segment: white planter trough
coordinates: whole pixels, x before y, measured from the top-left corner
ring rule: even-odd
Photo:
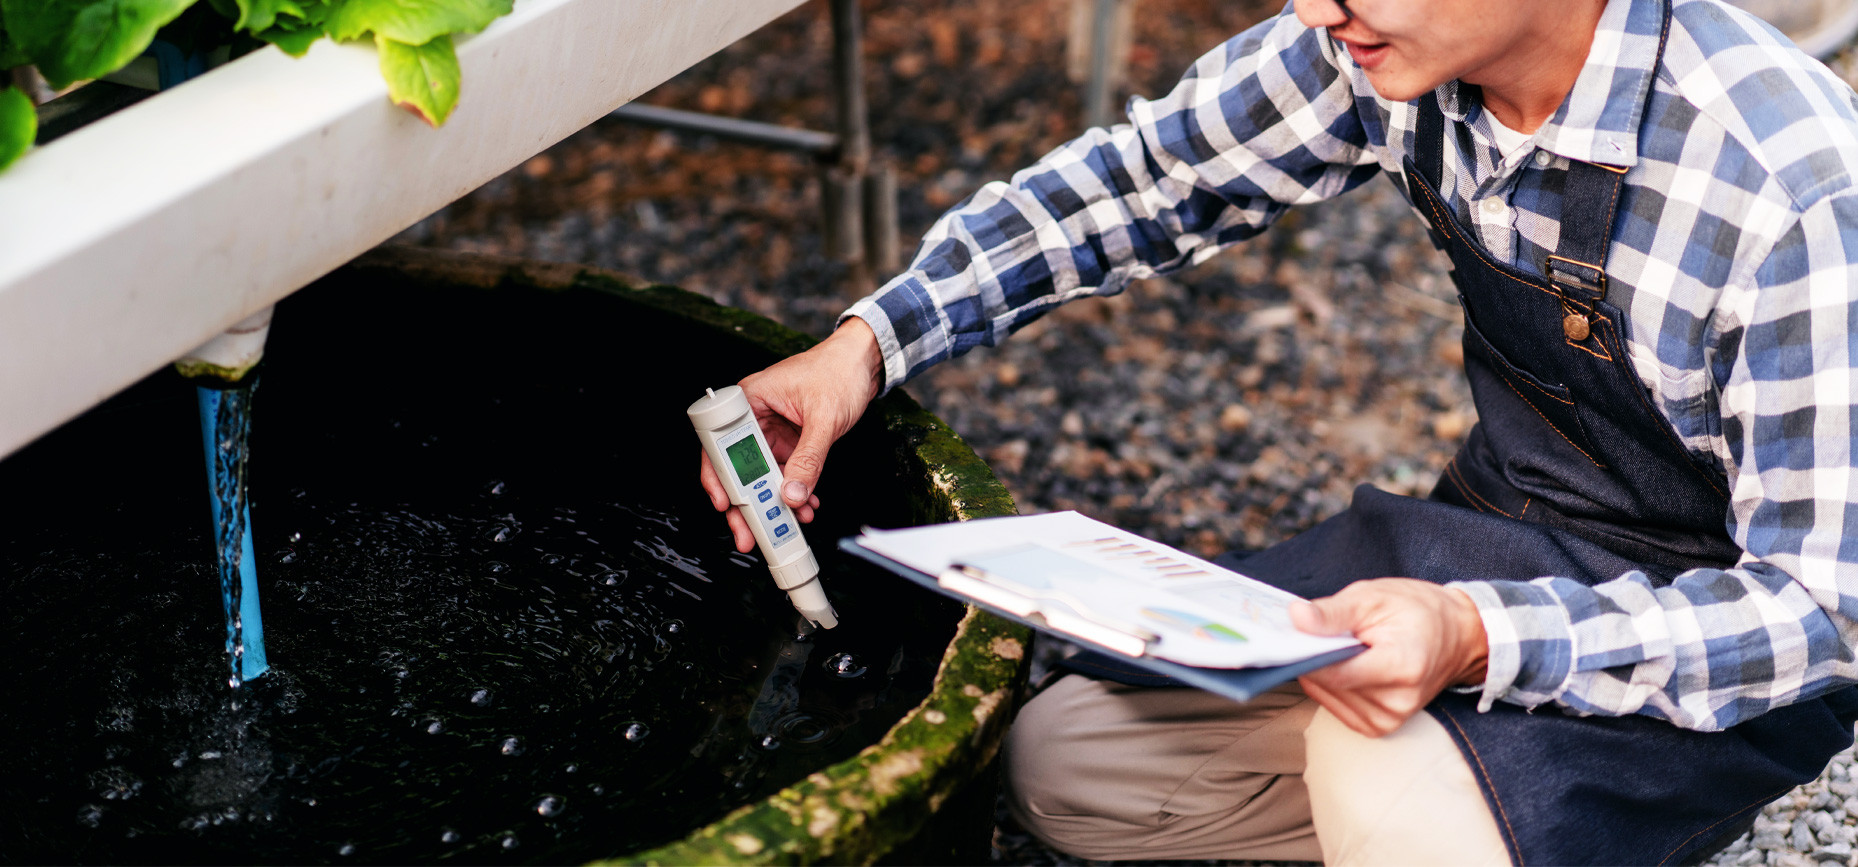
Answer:
[[[457,43],[464,91],[447,125],[437,130],[389,103],[372,46],[319,43],[301,60],[268,47],[31,151],[0,177],[0,457],[18,448],[693,64],[800,4],[800,0],[517,0],[513,13]]]

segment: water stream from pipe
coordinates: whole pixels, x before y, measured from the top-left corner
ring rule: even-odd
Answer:
[[[258,380],[254,374],[230,388],[198,387],[198,400],[209,486],[216,562],[226,619],[225,642],[231,687],[236,688],[268,671],[258,590],[246,478],[252,397]]]

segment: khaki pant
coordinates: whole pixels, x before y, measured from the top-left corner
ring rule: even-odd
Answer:
[[[1027,703],[1009,734],[1006,754],[1011,812],[1024,828],[1058,850],[1093,860],[1232,859],[1323,861],[1332,865],[1508,865],[1507,851],[1469,768],[1441,724],[1423,712],[1380,740],[1356,735],[1291,683],[1242,704],[1197,689],[1132,687],[1070,674]]]

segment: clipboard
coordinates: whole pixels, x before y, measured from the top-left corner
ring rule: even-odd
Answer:
[[[1013,571],[1027,572],[1037,562],[1026,559],[1038,556],[1036,546],[996,545],[983,556],[958,558],[936,575],[866,547],[861,535],[840,540],[839,549],[934,591],[974,605],[1009,620],[1086,647],[1132,669],[1217,693],[1241,702],[1299,676],[1353,656],[1366,649],[1357,643],[1271,664],[1243,667],[1186,664],[1156,655],[1156,634],[1128,617],[1109,616],[1080,604],[1061,590],[1045,592],[1044,588],[1017,583]],[[1204,563],[1181,553],[1179,558]]]

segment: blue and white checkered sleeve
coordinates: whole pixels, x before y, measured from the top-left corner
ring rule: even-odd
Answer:
[[[979,345],[991,345],[1064,301],[1087,295],[1119,293],[1127,281],[1195,264],[1267,227],[1288,205],[1331,197],[1371,178],[1379,170],[1332,42],[1286,13],[1242,33],[1203,57],[1164,99],[1130,101],[1129,125],[1091,130],[1003,182],[990,183],[940,219],[927,234],[910,268],[843,314],[863,318],[877,335],[885,358],[886,387],[894,387],[931,366]]]
[[[1693,569],[1662,588],[1636,572],[1591,588],[1567,579],[1456,584],[1480,606],[1492,651],[1482,704],[1500,699],[1530,706],[1551,702],[1584,714],[1649,714],[1695,730],[1725,729],[1775,708],[1824,694],[1858,680],[1858,475],[1852,462],[1858,448],[1858,195],[1839,195],[1809,205],[1755,272],[1749,288],[1729,288],[1717,312],[1722,322],[1712,372],[1719,386],[1723,453],[1732,487],[1728,531],[1746,553],[1735,569]]]

